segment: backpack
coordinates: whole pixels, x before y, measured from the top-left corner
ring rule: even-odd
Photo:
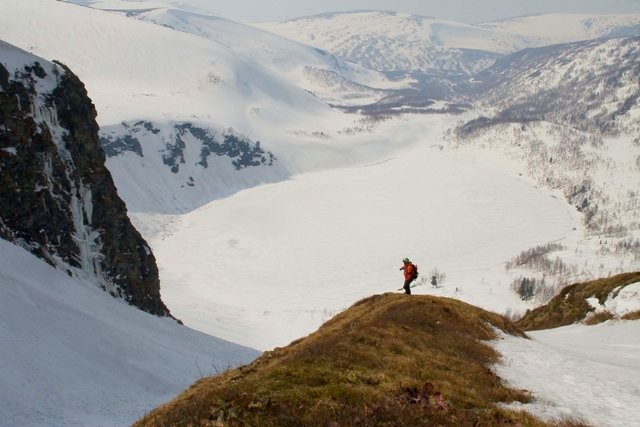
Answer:
[[[412,280],[416,280],[418,277],[418,267],[417,265],[412,263],[413,267],[414,267],[412,276]]]

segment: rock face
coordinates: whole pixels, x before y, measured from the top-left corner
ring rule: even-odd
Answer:
[[[0,41],[0,238],[12,241],[72,275],[88,279],[114,296],[119,297],[143,310],[156,315],[166,316],[170,313],[160,298],[158,271],[154,257],[146,243],[129,221],[125,204],[118,196],[111,176],[105,165],[105,155],[100,146],[95,109],[81,81],[65,65],[49,63]]]
[[[140,121],[132,124],[124,122],[120,124],[121,129],[110,129],[110,134],[101,135],[100,142],[104,151],[108,157],[116,157],[128,152],[144,157],[141,140],[148,136],[163,140],[165,145],[162,154],[162,162],[170,168],[172,173],[177,174],[180,170],[180,165],[185,163],[185,152],[187,141],[200,143],[200,149],[198,165],[206,169],[209,165],[208,158],[212,156],[227,157],[236,171],[250,167],[265,166],[273,166],[277,159],[272,153],[261,148],[259,141],[254,142],[245,137],[236,134],[232,131],[217,134],[206,128],[187,122],[173,124],[166,136],[153,122],[145,121]]]
[[[100,142],[107,158],[106,164],[111,172],[120,196],[125,202],[133,220],[141,213],[153,213],[176,214],[190,212],[214,200],[254,186],[288,179],[291,175],[284,162],[280,162],[274,153],[263,147],[260,142],[229,128],[224,128],[210,118],[206,120],[180,121],[162,119],[143,119],[104,126],[100,130]]]

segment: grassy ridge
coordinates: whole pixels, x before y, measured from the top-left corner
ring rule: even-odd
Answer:
[[[497,406],[497,402],[530,401],[530,396],[524,392],[507,388],[488,366],[499,361],[499,356],[486,341],[496,338],[495,328],[517,335],[524,335],[517,327],[502,317],[453,299],[392,294],[384,294],[365,299],[326,323],[316,332],[283,348],[266,353],[251,364],[214,377],[202,379],[171,402],[158,408],[139,421],[135,426],[330,426],[371,425],[406,426],[437,425],[479,426],[508,425],[535,426],[546,425],[526,414],[510,412]]]
[[[535,330],[555,328],[568,325],[585,320],[594,310],[585,299],[595,297],[603,304],[616,288],[623,287],[640,281],[640,272],[622,274],[589,282],[573,284],[565,288],[546,305],[537,308],[529,312],[521,319],[515,323],[524,330]],[[612,315],[605,313],[588,318],[591,324],[610,319]],[[632,313],[626,317],[630,320],[640,318],[640,313]]]

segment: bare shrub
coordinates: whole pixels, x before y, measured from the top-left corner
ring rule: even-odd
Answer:
[[[603,311],[601,312],[593,313],[589,315],[589,316],[585,318],[584,323],[587,325],[594,325],[599,324],[605,322],[614,318],[613,314],[607,311]]]
[[[616,243],[614,250],[617,255],[625,255],[629,254],[633,256],[635,261],[640,261],[640,239],[627,238]]]
[[[539,288],[544,287],[544,278],[540,281],[535,278],[519,277],[514,280],[511,285],[511,289],[515,291],[519,295],[522,300],[529,300],[533,298],[538,292]]]
[[[566,281],[561,278],[551,278],[544,276],[540,278],[519,276],[511,284],[511,289],[519,295],[522,300],[526,301],[534,299],[536,302],[544,304],[549,301],[559,293],[559,291],[567,285]]]
[[[437,283],[442,283],[446,278],[446,273],[442,272],[439,271],[437,267],[435,267],[431,270],[430,275],[430,280],[433,280],[434,276]]]
[[[552,252],[562,250],[565,246],[555,243],[547,243],[547,244],[535,247],[524,251],[514,258],[508,261],[505,266],[506,270],[511,270],[515,268],[527,268],[536,271],[551,274],[562,274],[572,269],[567,265],[558,257],[552,261],[547,255]]]

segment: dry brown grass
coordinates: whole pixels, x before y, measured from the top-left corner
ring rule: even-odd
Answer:
[[[637,311],[633,312],[626,314],[623,316],[622,317],[623,320],[640,320],[640,311]]]
[[[600,312],[587,315],[584,320],[584,324],[591,326],[598,324],[603,323],[614,318],[613,314],[607,311],[602,311],[604,312]]]
[[[545,306],[539,307],[529,312],[522,318],[515,323],[524,330],[536,330],[553,328],[568,325],[585,320],[594,310],[587,302],[586,298],[595,297],[603,304],[615,288],[631,284],[640,281],[640,272],[621,274],[607,278],[583,283],[574,284],[565,288]],[[596,315],[596,320],[605,318]]]
[[[365,299],[326,323],[316,332],[283,348],[268,352],[251,364],[214,377],[200,380],[171,402],[158,408],[138,422],[136,426],[422,426],[538,426],[547,425],[527,414],[512,412],[497,406],[497,402],[529,401],[530,397],[525,391],[508,389],[488,367],[499,360],[499,356],[486,341],[496,338],[494,327],[515,335],[522,335],[522,331],[504,318],[453,299],[386,294]]]

